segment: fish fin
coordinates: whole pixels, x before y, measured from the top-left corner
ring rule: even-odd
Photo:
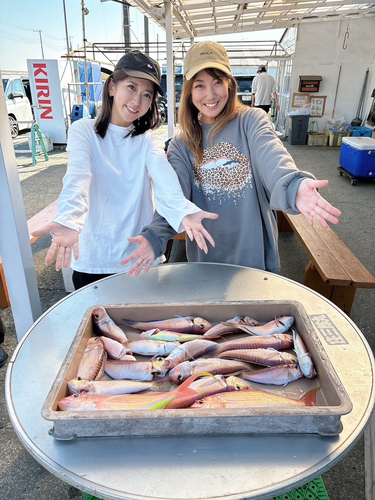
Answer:
[[[174,400],[175,396],[173,395],[164,400],[160,401],[153,406],[149,408],[151,410],[164,409],[170,402]]]
[[[316,403],[317,391],[321,389],[321,386],[320,386],[312,389],[299,398],[299,401],[303,401],[306,406],[316,406]]]
[[[172,387],[173,387],[173,383],[171,381],[167,380],[168,381],[156,381],[152,383],[153,390],[163,392],[169,392]]]
[[[184,389],[188,388],[191,384],[193,382],[198,378],[204,376],[209,376],[214,378],[220,382],[221,384],[222,382],[222,381],[212,374],[207,372],[201,372],[197,374],[191,376],[182,383],[176,390],[178,392],[183,392]]]
[[[125,319],[120,320],[125,324],[127,325],[131,325],[137,322],[138,321],[133,320]]]

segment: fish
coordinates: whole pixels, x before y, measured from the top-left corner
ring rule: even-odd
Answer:
[[[151,360],[147,361],[133,361],[111,360],[107,360],[105,367],[105,373],[110,377],[115,380],[120,380],[127,379],[141,381],[149,381],[153,380],[153,374],[155,370],[153,364]]]
[[[237,333],[240,329],[238,325],[244,325],[248,324],[254,326],[260,325],[255,319],[248,317],[243,318],[239,316],[235,317],[224,322],[220,323],[214,326],[203,335],[203,338],[211,339],[225,336],[226,334]]]
[[[154,321],[143,322],[126,319],[122,320],[125,325],[130,326],[135,329],[146,330],[157,328],[161,330],[169,330],[181,333],[199,333],[203,334],[213,326],[205,319],[198,317],[186,316],[188,317],[178,317],[170,319]]]
[[[170,342],[174,342],[176,341],[182,343],[198,339],[202,339],[202,334],[192,334],[176,332],[165,330],[153,329],[151,330],[140,333],[140,339],[150,339],[163,341]]]
[[[187,398],[191,405],[195,399],[201,398],[201,393],[188,387],[197,378],[204,375],[211,376],[209,373],[202,373],[191,377],[175,389],[167,393],[137,394],[136,395],[130,394],[113,396],[78,394],[74,394],[66,397],[58,402],[58,408],[63,411],[101,411],[148,410],[164,409],[169,403],[177,398],[181,398],[181,404]]]
[[[239,375],[244,379],[253,382],[264,384],[276,385],[283,386],[304,376],[298,364],[289,364],[287,365],[282,365],[264,368],[256,370],[242,371]]]
[[[157,392],[169,391],[173,384],[169,381],[161,381],[157,382],[151,381],[116,380],[88,381],[80,378],[76,378],[68,381],[68,387],[71,394],[80,394],[111,395],[116,395],[136,393],[146,390],[149,390]]]
[[[218,346],[212,355],[214,357],[225,351],[229,350],[244,349],[262,348],[287,349],[293,347],[293,336],[286,334],[274,334],[267,336],[255,336],[247,337],[231,341],[224,342],[218,345]]]
[[[294,321],[294,316],[281,316],[276,319],[262,325],[257,326],[247,325],[239,325],[239,328],[243,331],[252,335],[271,335],[277,333],[285,333],[293,325]],[[222,322],[222,324],[226,325],[226,322]]]
[[[106,352],[102,341],[100,337],[92,337],[88,339],[82,358],[78,367],[77,376],[84,378],[87,380],[99,380],[103,378],[104,374],[105,365],[106,357]]]
[[[136,360],[136,358],[132,356],[131,350],[121,343],[108,337],[102,336],[101,335],[101,339],[103,343],[108,356],[111,359],[131,359]]]
[[[124,344],[128,343],[128,338],[121,328],[110,318],[107,312],[104,307],[100,306],[92,310],[92,317],[94,325],[98,332],[102,335],[110,338]]]
[[[153,361],[155,367],[159,372],[158,376],[165,376],[168,371],[184,361],[197,358],[211,354],[217,348],[217,343],[209,340],[192,340],[194,341],[187,342],[177,347],[165,358],[159,357]]]
[[[310,406],[316,406],[316,393],[319,388],[314,388],[298,399],[290,398],[270,393],[265,391],[255,390],[241,391],[220,393],[206,397],[194,403],[191,408],[209,409],[230,408],[250,408],[254,407],[273,408],[279,408],[283,407],[290,408],[300,408]]]
[[[304,376],[310,379],[314,379],[316,377],[317,373],[313,363],[312,358],[305,345],[300,335],[293,329],[292,329],[294,344],[294,349],[296,353],[299,365]]]
[[[157,340],[145,339],[134,341],[128,343],[127,346],[133,353],[141,355],[150,356],[162,356],[170,354],[174,349],[181,344],[178,342],[166,342]]]
[[[274,349],[261,349],[242,349],[226,351],[218,355],[219,358],[223,358],[236,359],[252,363],[257,364],[268,366],[272,366],[286,364],[298,364],[297,358],[290,354],[285,352],[281,352]]]
[[[232,374],[242,370],[246,370],[250,368],[249,364],[241,361],[229,360],[214,358],[209,358],[205,359],[199,359],[192,361],[186,361],[179,364],[172,369],[169,373],[169,377],[175,384],[179,384],[191,376],[202,371],[211,373],[213,375],[221,374],[222,375]]]
[[[166,405],[165,409],[173,409],[188,408],[197,400],[208,396],[214,394],[225,391],[229,391],[248,390],[248,386],[240,379],[236,377],[230,377],[226,380],[223,375],[217,375],[213,377],[212,376],[205,376],[194,381],[189,385],[187,390],[172,401]]]

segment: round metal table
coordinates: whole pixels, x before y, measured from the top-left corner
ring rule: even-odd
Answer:
[[[73,293],[59,302],[38,319],[17,347],[8,368],[6,382],[6,400],[11,420],[19,439],[36,460],[60,479],[82,490],[104,499],[198,500],[215,499],[235,500],[247,498],[267,500],[302,485],[319,476],[338,462],[354,445],[360,437],[374,407],[374,358],[367,341],[349,317],[325,298],[300,284],[267,272],[232,265],[184,263],[161,265],[136,278],[118,274]],[[48,434],[52,424],[41,417],[41,408],[68,350],[86,309],[96,304],[150,303],[205,301],[272,300],[294,300],[302,303],[315,326],[320,339],[353,404],[352,413],[342,417],[343,430],[338,436],[326,437],[313,434],[155,437],[129,438],[86,438],[69,441],[58,441]]]

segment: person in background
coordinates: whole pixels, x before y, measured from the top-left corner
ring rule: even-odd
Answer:
[[[168,159],[177,173],[185,195],[204,209],[220,214],[217,221],[205,220],[206,228],[216,241],[216,246],[207,254],[196,248],[186,239],[187,258],[189,262],[213,262],[246,266],[278,273],[280,269],[278,246],[278,231],[275,210],[281,210],[290,214],[303,214],[312,226],[314,220],[327,228],[327,221],[336,223],[341,212],[320,196],[316,189],[327,186],[328,180],[316,180],[312,174],[298,170],[292,158],[275,133],[272,123],[262,110],[244,105],[237,99],[237,88],[225,49],[219,43],[208,41],[194,44],[186,54],[184,62],[184,82],[179,113],[180,133],[173,138],[168,148]],[[141,252],[158,256],[165,251],[168,240],[176,234],[162,216],[156,213],[151,224],[145,227],[141,234],[129,239],[134,243],[139,243],[139,248],[127,257],[124,262],[129,263]],[[127,274],[133,273],[137,267],[136,260]]]
[[[0,347],[0,367],[1,367],[7,362],[8,358],[8,354]],[[1,345],[4,341],[5,333],[5,328],[2,321],[1,316],[0,318],[0,343]]]
[[[189,237],[199,245],[203,252],[208,252],[206,238],[213,246],[215,242],[200,222],[204,218],[217,219],[217,214],[206,213],[184,197],[176,173],[167,161],[162,140],[151,130],[159,125],[158,111],[156,102],[158,93],[164,94],[160,84],[160,67],[156,61],[139,51],[131,51],[120,58],[113,73],[104,84],[102,109],[98,119],[81,119],[73,123],[69,130],[67,149],[69,153],[69,161],[58,203],[58,212],[53,222],[33,233],[38,236],[51,233],[52,242],[46,257],[46,264],[51,263],[56,253],[56,270],[68,266],[72,256],[73,282],[76,289],[115,273],[127,270],[119,263],[135,248],[126,237],[139,233],[143,227],[151,222],[154,212],[154,201],[158,211],[178,233],[186,230]],[[155,260],[151,254],[149,259],[137,258],[137,270],[147,272]]]
[[[267,113],[269,112],[271,105],[271,101],[273,97],[275,101],[275,106],[276,110],[280,110],[276,88],[275,81],[273,77],[267,73],[267,69],[266,66],[262,65],[258,67],[257,76],[253,79],[252,86],[252,106],[254,106],[263,109]]]

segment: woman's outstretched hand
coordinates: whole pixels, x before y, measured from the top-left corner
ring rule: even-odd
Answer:
[[[181,223],[185,230],[187,235],[191,241],[195,240],[199,248],[207,254],[208,250],[206,240],[209,241],[212,246],[215,247],[215,243],[212,237],[208,231],[204,227],[201,222],[204,218],[212,219],[216,219],[220,216],[218,214],[202,211],[196,213],[188,215],[183,219]]]
[[[78,242],[79,244],[79,235],[77,231],[55,222],[52,222],[40,229],[33,232],[33,235],[40,237],[46,234],[50,233],[52,237],[52,243],[46,255],[45,263],[48,265],[52,262],[55,255],[57,252],[56,261],[56,265],[55,267],[58,272],[62,267],[66,268],[69,266],[72,249],[76,260],[79,256]]]
[[[147,273],[152,263],[156,259],[151,245],[143,236],[139,235],[139,236],[127,238],[129,242],[138,244],[138,248],[134,251],[125,259],[120,262],[120,265],[124,265],[134,260],[133,264],[129,270],[126,274],[129,275],[133,274],[137,277],[143,269],[145,273]]]
[[[341,212],[324,199],[320,195],[317,191],[318,188],[322,188],[327,186],[329,182],[328,180],[314,180],[305,178],[301,182],[297,192],[296,201],[296,206],[301,213],[305,216],[310,225],[313,225],[313,219],[316,219],[324,228],[328,227],[326,220],[336,225],[339,221],[337,217],[341,215]]]

